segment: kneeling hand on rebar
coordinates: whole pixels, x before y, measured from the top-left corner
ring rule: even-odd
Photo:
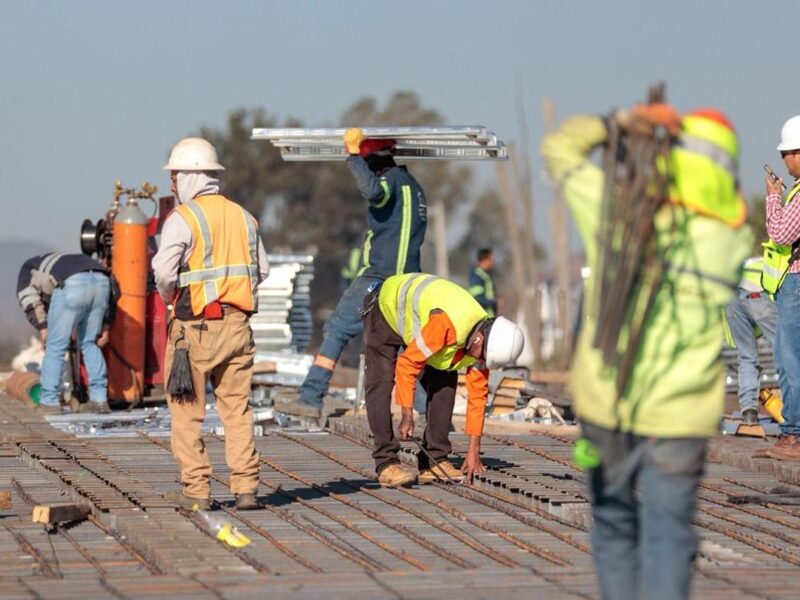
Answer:
[[[480,458],[480,436],[469,435],[469,446],[461,470],[465,474],[467,483],[471,484],[475,473],[484,473],[486,469]]]
[[[402,407],[402,414],[400,423],[398,427],[398,435],[401,440],[408,441],[412,439],[414,431],[414,425],[413,408],[409,407]]]

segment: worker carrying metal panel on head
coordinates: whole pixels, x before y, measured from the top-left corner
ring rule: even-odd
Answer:
[[[571,117],[541,143],[545,163],[571,211],[584,244],[591,274],[587,281],[587,304],[569,382],[583,436],[576,448],[576,460],[588,468],[593,517],[593,551],[602,598],[648,597],[652,589],[662,598],[689,598],[691,565],[698,548],[692,522],[708,439],[718,433],[724,398],[724,368],[721,362],[722,309],[731,297],[753,237],[744,223],[745,206],[737,191],[738,140],[729,120],[720,111],[699,111],[680,117],[670,105],[655,103],[616,113],[608,118],[590,115]],[[622,319],[618,336],[598,341],[596,333],[610,326],[597,317],[606,306],[615,319]],[[623,297],[595,293],[601,284],[613,285],[622,277],[630,277],[629,292]],[[593,149],[606,147],[602,169],[589,160]],[[623,245],[611,234],[624,229],[630,236]],[[632,243],[643,250],[637,255],[625,254]],[[629,198],[625,194],[635,188],[641,193]],[[641,176],[637,181],[626,177],[632,173]]]
[[[165,359],[165,371],[169,373],[181,364],[175,358],[188,349],[191,393],[173,394],[168,387],[167,397],[172,421],[172,449],[181,471],[182,493],[172,496],[179,506],[209,508],[211,466],[202,439],[201,427],[205,414],[205,391],[207,378],[213,387],[220,416],[225,429],[226,460],[231,470],[230,487],[236,498],[236,509],[255,509],[259,507],[256,495],[259,479],[259,459],[254,445],[252,411],[249,404],[255,348],[249,322],[250,315],[257,310],[257,285],[268,276],[269,267],[256,219],[242,207],[220,194],[218,175],[224,168],[218,161],[216,150],[208,141],[200,138],[185,138],[176,144],[164,169],[169,170],[173,192],[180,203],[164,222],[159,249],[153,260],[153,269],[158,290],[165,302],[174,306]]]
[[[285,413],[314,418],[318,417],[335,367],[347,343],[362,332],[361,308],[364,297],[370,287],[390,276],[421,271],[421,249],[427,226],[427,203],[422,187],[406,168],[395,163],[392,153],[394,139],[365,139],[362,129],[352,128],[344,133],[344,143],[348,153],[347,165],[363,198],[368,201],[367,226],[361,253],[361,262],[355,278],[340,299],[334,311],[325,323],[320,349],[297,397],[277,404],[276,408]]]

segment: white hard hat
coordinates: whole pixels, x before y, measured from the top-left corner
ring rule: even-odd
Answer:
[[[787,151],[800,149],[800,115],[793,117],[786,121],[781,130],[781,142],[777,147],[777,151]]]
[[[514,364],[522,352],[524,344],[524,337],[520,328],[508,319],[501,316],[495,319],[491,326],[486,343],[485,360],[487,368],[497,368]]]
[[[221,171],[225,169],[218,161],[217,152],[212,144],[203,138],[189,137],[181,140],[173,147],[167,164],[161,167],[165,170],[176,171]]]

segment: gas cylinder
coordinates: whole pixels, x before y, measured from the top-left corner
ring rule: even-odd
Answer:
[[[117,313],[110,332],[109,349],[107,353],[109,400],[122,400],[132,403],[142,398],[144,382],[148,263],[147,232],[148,220],[134,198],[129,198],[114,217],[111,270],[119,285],[121,294],[117,306]]]

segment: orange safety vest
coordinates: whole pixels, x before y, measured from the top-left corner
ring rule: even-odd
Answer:
[[[187,262],[186,269],[180,272],[178,284],[180,288],[188,288],[193,315],[201,315],[205,307],[215,301],[231,305],[248,312],[253,312],[257,309],[258,261],[257,221],[244,208],[220,195],[203,195],[174,209],[184,218],[190,229],[194,245]]]

